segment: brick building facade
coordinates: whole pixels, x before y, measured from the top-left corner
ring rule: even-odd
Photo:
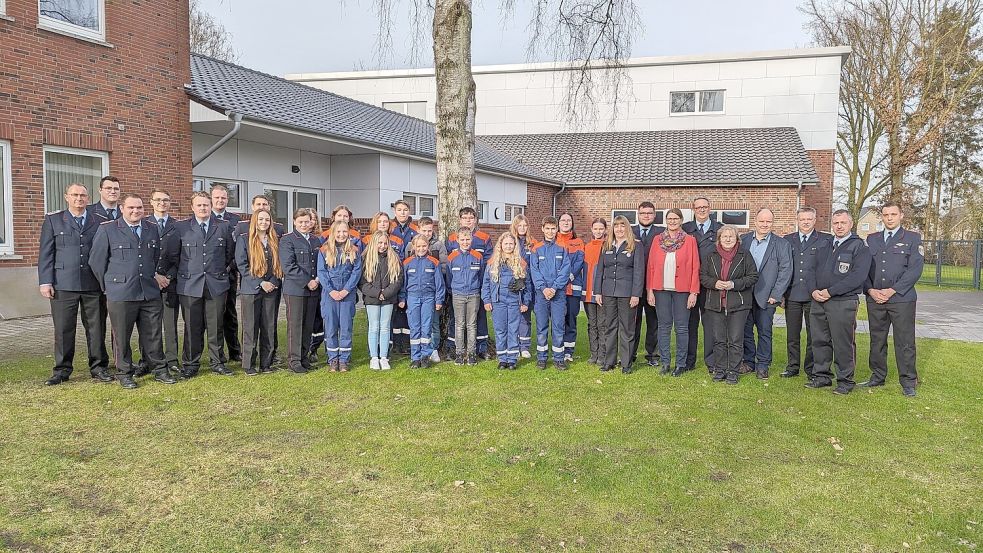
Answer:
[[[188,99],[183,86],[189,82],[189,47],[188,4],[186,0],[162,0],[155,2],[104,2],[104,14],[98,11],[103,2],[77,2],[75,10],[94,9],[91,13],[70,13],[62,17],[43,12],[37,0],[6,0],[0,19],[0,74],[0,148],[9,164],[4,171],[3,222],[12,233],[3,232],[3,243],[0,253],[0,278],[15,285],[0,292],[0,318],[31,313],[29,303],[39,300],[36,284],[37,243],[43,212],[62,209],[60,186],[50,176],[57,170],[61,180],[72,178],[72,171],[79,170],[79,180],[89,185],[91,202],[98,201],[97,190],[91,185],[96,173],[111,174],[121,179],[122,191],[148,194],[153,186],[169,190],[177,201],[172,209],[185,212],[191,177],[191,149]]]

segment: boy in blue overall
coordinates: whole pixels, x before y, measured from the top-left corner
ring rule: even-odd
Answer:
[[[428,368],[433,350],[430,336],[433,315],[441,310],[445,293],[444,277],[441,272],[439,260],[429,255],[429,242],[424,236],[418,235],[411,240],[409,250],[414,253],[404,261],[404,285],[399,294],[399,306],[406,309],[410,334],[410,342],[411,368]]]
[[[536,246],[532,253],[530,270],[535,288],[536,298],[534,309],[537,329],[537,368],[546,369],[548,354],[548,335],[551,329],[553,359],[554,365],[559,371],[567,368],[564,359],[564,345],[563,341],[567,300],[564,291],[570,277],[570,258],[566,248],[556,242],[558,227],[557,218],[547,216],[543,221],[542,228],[544,240]]]

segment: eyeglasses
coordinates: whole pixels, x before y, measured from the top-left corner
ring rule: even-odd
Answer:
[[[694,209],[702,210],[704,209],[708,209],[711,207],[708,205],[703,205],[699,206],[694,206]]]
[[[653,215],[656,213],[653,211],[638,211],[638,214],[641,215]]]
[[[152,197],[151,202],[169,202],[172,200],[169,198],[153,198]]]

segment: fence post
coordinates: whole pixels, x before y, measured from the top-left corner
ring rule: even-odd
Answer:
[[[936,266],[935,284],[940,287],[942,282],[942,269],[943,247],[943,241],[939,240],[935,240]]]
[[[980,290],[981,288],[981,264],[983,264],[983,240],[975,240],[974,257],[973,285],[975,289]]]

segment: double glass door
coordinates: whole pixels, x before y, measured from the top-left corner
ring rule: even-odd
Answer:
[[[292,232],[293,213],[299,208],[312,208],[320,215],[322,214],[320,205],[321,191],[312,189],[271,185],[264,185],[264,195],[270,200],[274,221],[283,224],[287,232]]]

